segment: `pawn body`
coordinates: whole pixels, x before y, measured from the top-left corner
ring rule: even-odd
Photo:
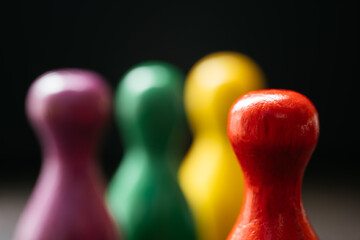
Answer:
[[[243,181],[241,169],[232,150],[226,134],[227,114],[232,104],[238,96],[249,91],[265,87],[265,80],[259,67],[249,58],[241,54],[229,52],[220,52],[209,55],[199,61],[191,70],[186,80],[185,91],[185,108],[194,137],[191,147],[179,169],[179,181],[194,214],[196,221],[198,236],[200,240],[221,240],[225,239],[232,227],[240,210],[243,196]]]
[[[301,186],[303,174],[306,166],[316,145],[319,133],[318,113],[312,103],[304,96],[296,92],[285,90],[263,90],[248,93],[238,99],[230,109],[228,123],[228,136],[237,157],[243,169],[245,182],[245,193],[243,206],[237,221],[227,239],[232,240],[312,240],[318,239],[305,214],[301,199]]]
[[[178,163],[182,157],[184,148],[183,135],[186,130],[186,124],[183,111],[182,96],[183,76],[179,70],[170,64],[159,62],[148,62],[137,65],[127,72],[120,82],[116,92],[115,101],[115,108],[120,130],[125,147],[124,156],[109,186],[108,193],[108,202],[112,213],[121,228],[125,238],[129,240],[155,239],[160,240],[174,239],[172,240],[195,239],[195,231],[191,214],[177,181],[175,170]]]
[[[117,231],[105,206],[103,183],[96,165],[97,144],[108,119],[111,108],[111,98],[110,92],[100,76],[90,71],[71,69],[48,72],[41,76],[34,82],[29,90],[26,102],[27,114],[41,142],[43,153],[43,163],[40,175],[30,199],[19,221],[15,234],[15,240],[73,240],[77,239],[100,240],[113,240],[118,239]]]

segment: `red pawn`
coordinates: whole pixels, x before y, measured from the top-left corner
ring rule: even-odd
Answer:
[[[244,173],[245,185],[244,203],[236,223],[227,239],[232,240],[311,240],[318,239],[306,216],[301,197],[301,187],[304,170],[316,146],[319,134],[319,123],[317,111],[312,103],[304,96],[296,92],[287,90],[260,90],[248,93],[238,99],[230,109],[228,121],[228,136]]]

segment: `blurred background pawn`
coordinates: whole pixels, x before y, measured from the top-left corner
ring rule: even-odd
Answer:
[[[110,183],[108,190],[108,201],[112,214],[121,228],[126,239],[131,240],[153,239],[160,240],[193,240],[196,236],[193,220],[189,208],[177,181],[176,169],[183,157],[187,142],[183,142],[187,130],[182,100],[184,75],[173,65],[163,62],[146,62],[137,65],[128,71],[120,81],[115,96],[115,109],[117,121],[124,146],[124,155],[117,170]]]
[[[17,226],[15,234],[15,240],[77,240],[81,239],[94,240],[114,240],[119,238],[116,228],[105,206],[103,181],[97,163],[98,144],[111,112],[111,93],[103,78],[94,72],[76,69],[64,69],[46,73],[35,80],[28,92],[26,103],[27,115],[41,143],[43,156],[43,162],[40,174],[34,190]]]
[[[193,135],[193,143],[179,169],[179,181],[195,217],[198,235],[200,240],[221,240],[225,239],[234,223],[241,206],[243,195],[243,176],[226,134],[227,115],[232,103],[241,95],[252,90],[264,88],[266,84],[264,76],[259,66],[251,59],[245,55],[234,52],[217,52],[209,55],[198,61],[192,68],[186,79],[184,95],[185,108]]]

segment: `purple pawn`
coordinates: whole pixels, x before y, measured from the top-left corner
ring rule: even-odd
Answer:
[[[15,240],[110,240],[119,239],[119,235],[107,210],[104,199],[104,188],[102,178],[96,163],[96,158],[99,140],[108,121],[111,110],[111,92],[102,77],[91,71],[72,69],[66,69],[46,73],[35,80],[29,90],[26,102],[27,115],[41,142],[43,153],[43,164],[39,178],[31,197],[19,221],[15,234]]]

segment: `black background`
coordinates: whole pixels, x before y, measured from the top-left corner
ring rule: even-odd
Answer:
[[[318,110],[320,119],[320,140],[306,172],[308,178],[326,177],[337,180],[358,181],[357,173],[359,169],[357,128],[358,122],[358,91],[354,84],[358,78],[358,44],[357,5],[341,1],[301,1],[297,3],[286,1],[276,3],[271,1],[239,1],[235,4],[220,2],[207,2],[202,4],[186,3],[177,4],[170,1],[166,3],[126,1],[121,2],[103,1],[95,3],[82,0],[72,1],[43,0],[45,1],[13,2],[1,7],[1,107],[0,184],[15,181],[35,181],[41,165],[41,152],[37,139],[27,121],[24,109],[25,97],[29,86],[36,77],[49,70],[67,67],[92,69],[105,76],[111,87],[115,88],[122,74],[133,65],[146,60],[163,60],[175,64],[186,73],[197,60],[212,52],[226,50],[236,51],[246,54],[255,60],[264,70],[269,88],[291,89],[302,93],[313,101]],[[123,149],[113,120],[105,138],[101,153],[101,163],[107,177],[111,177],[121,158]]]

